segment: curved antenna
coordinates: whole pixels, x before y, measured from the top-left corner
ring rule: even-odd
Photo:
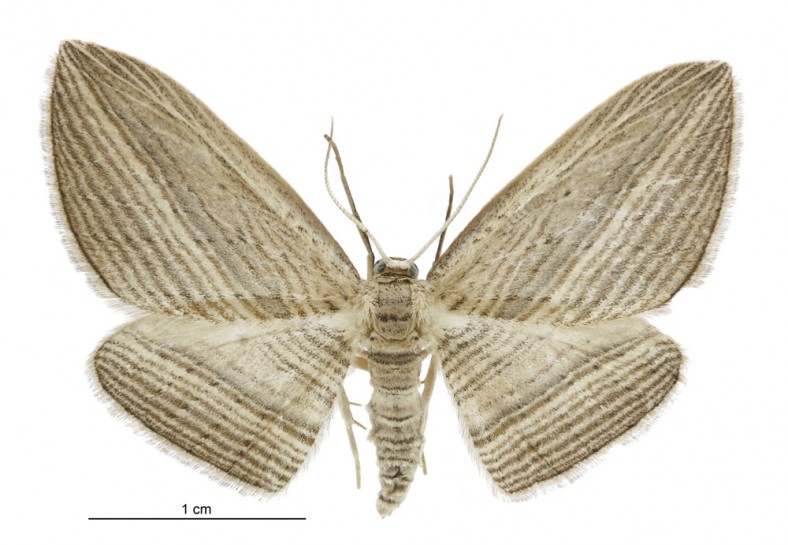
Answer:
[[[324,135],[334,153],[340,176],[341,181],[353,215],[359,222],[363,223],[358,212],[347,180],[344,172],[343,163],[337,146],[330,135]],[[362,239],[362,241],[367,251],[367,278],[371,279],[373,274],[374,262],[374,254],[371,247],[369,237],[365,232],[360,229],[358,231]],[[333,118],[331,130],[333,131]]]
[[[412,263],[422,255],[434,241],[441,236],[463,208],[476,184],[480,178],[491,156],[497,139],[503,116],[501,115],[498,119],[495,131],[487,154],[477,174],[456,210],[444,223],[441,227],[429,240],[408,262]]]
[[[332,117],[330,131],[329,135],[324,135],[328,143],[327,151],[324,163],[324,177],[326,188],[331,198],[340,211],[354,223],[359,231],[366,246],[368,251],[368,270],[370,260],[375,260],[368,242],[372,242],[385,263],[389,264],[391,260],[381,247],[377,240],[368,229],[361,221],[355,208],[355,203],[350,195],[349,188],[344,177],[344,173],[337,149],[332,139],[334,122]],[[353,214],[346,209],[339,201],[331,188],[328,173],[328,165],[332,149],[335,152],[342,179],[349,199]]]
[[[449,219],[451,215],[453,203],[454,193],[453,176],[449,175],[449,190],[448,205],[445,217],[445,221]],[[442,252],[443,244],[445,239],[446,231],[444,228],[441,232],[436,253],[433,264],[437,262]]]

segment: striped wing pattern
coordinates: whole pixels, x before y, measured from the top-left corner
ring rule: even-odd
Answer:
[[[698,271],[723,208],[732,158],[734,122],[734,93],[730,67],[720,62],[678,64],[645,77],[624,88],[582,119],[490,201],[444,254],[428,275],[439,301],[451,310],[483,316],[557,324],[590,323],[637,314],[663,305]]]
[[[678,64],[643,78],[623,89],[582,119],[508,185],[479,213],[428,274],[437,306],[446,312],[436,318],[438,355],[449,386],[479,457],[496,484],[507,494],[518,497],[534,484],[559,476],[628,430],[658,405],[677,380],[683,356],[672,341],[634,315],[661,306],[698,273],[724,206],[733,157],[734,97],[730,67],[720,62]]]
[[[169,77],[136,59],[89,43],[64,42],[54,69],[49,128],[58,198],[74,243],[89,269],[118,298],[155,314],[133,321],[106,339],[93,358],[101,386],[136,419],[181,449],[240,480],[270,492],[281,490],[301,467],[328,418],[354,353],[350,339],[358,339],[359,274],[321,223],[281,177],[195,97]],[[532,485],[562,474],[631,428],[659,404],[678,378],[682,357],[675,343],[634,315],[661,306],[698,273],[722,211],[733,156],[734,98],[730,67],[720,62],[679,64],[637,80],[592,111],[511,182],[484,208],[436,263],[427,278],[431,318],[424,331],[436,344],[436,355],[480,459],[501,491],[519,497]]]
[[[350,352],[344,329],[331,317],[217,324],[209,321],[180,317],[149,316],[127,325],[106,340],[95,353],[95,364],[99,379],[105,390],[144,425],[190,454],[213,465],[231,476],[270,492],[279,491],[290,481],[306,458],[330,414],[337,394],[349,366]]]
[[[682,359],[679,349],[670,339],[639,318],[621,319],[588,326],[560,327],[503,321],[489,318],[454,315],[443,320],[447,325],[438,353],[447,382],[454,395],[460,414],[482,463],[501,490],[515,497],[523,494],[532,485],[555,477],[568,470],[634,426],[662,400],[677,380]]]
[[[168,76],[129,56],[90,43],[64,42],[55,66],[50,108],[52,156],[60,203],[77,246],[92,270],[113,293],[129,303],[153,312],[199,317],[217,320],[288,318],[331,312],[346,306],[360,278],[346,255],[301,199],[280,176],[194,96]]]
[[[54,68],[49,128],[57,190],[65,221],[82,258],[108,289],[126,302],[155,313],[123,327],[100,346],[93,360],[102,387],[144,425],[190,454],[247,483],[273,493],[285,486],[302,464],[329,416],[350,361],[349,334],[339,321],[360,281],[349,259],[311,211],[281,177],[195,97],[168,76],[129,56],[90,43],[64,42]]]

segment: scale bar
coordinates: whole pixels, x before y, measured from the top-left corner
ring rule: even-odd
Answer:
[[[185,520],[221,520],[225,521],[258,520],[277,521],[298,520],[305,521],[306,517],[88,517],[88,520],[103,521],[156,521]]]

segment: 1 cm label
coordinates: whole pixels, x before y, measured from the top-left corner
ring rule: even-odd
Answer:
[[[201,506],[197,505],[189,507],[187,503],[182,505],[183,513],[186,515],[190,514],[199,515],[209,515],[212,513],[211,506]]]

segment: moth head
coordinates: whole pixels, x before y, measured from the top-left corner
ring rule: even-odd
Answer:
[[[375,276],[400,277],[415,279],[418,277],[418,267],[410,260],[392,257],[387,259],[380,259],[375,262],[373,268],[373,273]]]

